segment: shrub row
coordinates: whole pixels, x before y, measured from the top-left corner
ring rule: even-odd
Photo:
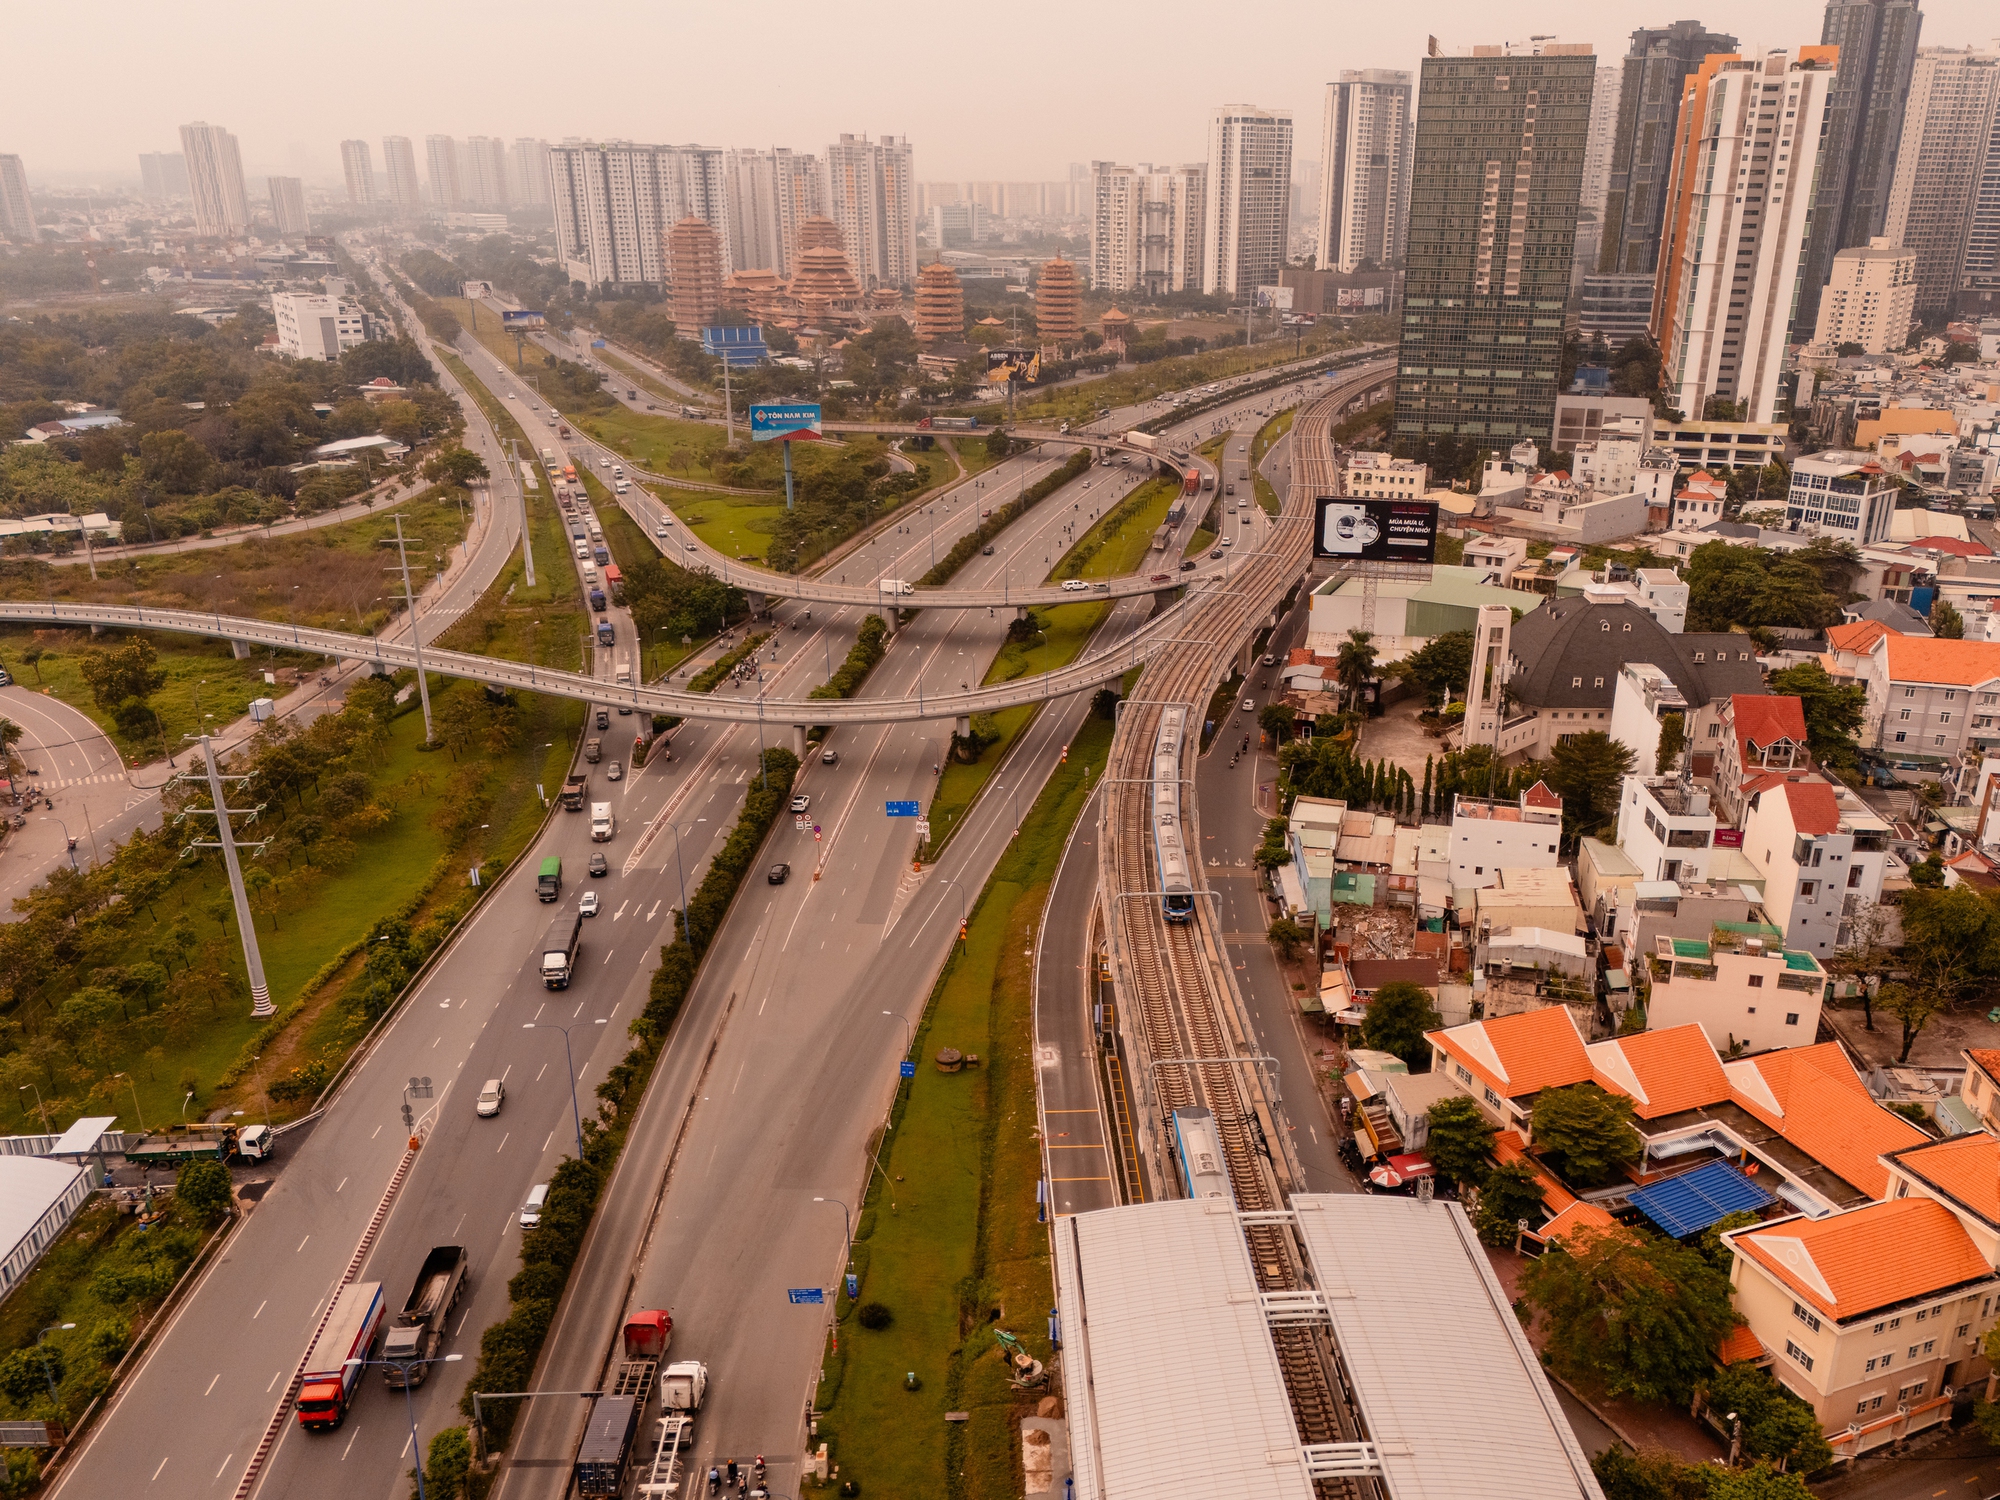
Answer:
[[[1074,454],[1055,472],[1027,489],[1024,494],[998,508],[973,532],[960,539],[939,562],[918,580],[920,585],[935,586],[948,582],[963,565],[1029,509],[1087,471],[1092,461],[1090,450],[1084,449]]]
[[[756,651],[763,642],[769,638],[769,632],[751,635],[743,644],[719,658],[690,681],[688,690],[697,693],[710,692],[725,679],[737,664]]]
[[[764,778],[750,784],[739,819],[690,902],[696,918],[694,942],[690,942],[685,928],[663,949],[645,1010],[627,1027],[636,1044],[597,1086],[599,1114],[583,1124],[583,1156],[565,1159],[553,1175],[540,1224],[522,1237],[522,1268],[509,1281],[510,1312],[483,1332],[477,1368],[461,1402],[461,1411],[470,1418],[472,1390],[525,1390],[603,1187],[624,1144],[631,1117],[673,1022],[692,988],[701,954],[725,917],[729,905],[769,831],[788,802],[799,762],[788,749],[768,748],[763,755]],[[489,1444],[504,1444],[516,1418],[518,1407],[508,1403],[482,1409]]]
[[[827,682],[812,689],[808,697],[819,699],[848,698],[858,691],[874,666],[881,661],[886,651],[887,626],[878,614],[870,614],[864,618],[855,642],[844,659],[843,664]]]

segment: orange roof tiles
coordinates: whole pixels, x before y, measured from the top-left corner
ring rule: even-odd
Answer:
[[[1872,651],[1876,643],[1884,637],[1901,634],[1878,621],[1864,620],[1827,628],[1824,632],[1829,645],[1838,651],[1865,653]]]
[[[1597,1232],[1614,1231],[1620,1228],[1616,1220],[1609,1212],[1594,1204],[1576,1201],[1558,1213],[1535,1233],[1544,1242],[1562,1242],[1582,1229]]]
[[[1793,826],[1797,832],[1812,836],[1823,836],[1837,831],[1840,813],[1839,804],[1829,783],[1821,780],[1796,780],[1788,778],[1784,784],[1784,791],[1790,806]]]
[[[1981,1131],[1894,1153],[1892,1160],[1901,1168],[1943,1192],[1994,1225],[2000,1226],[2000,1140]]]
[[[1562,803],[1561,799],[1543,781],[1539,780],[1522,794],[1524,804],[1531,807],[1560,810]]]
[[[1552,1005],[1545,1008],[1426,1033],[1427,1037],[1501,1095],[1514,1098],[1591,1079],[1592,1069],[1584,1041],[1566,1005]]]
[[[1819,1220],[1793,1218],[1731,1232],[1725,1238],[1741,1253],[1818,1311],[1842,1321],[1969,1283],[1992,1280],[1995,1274],[1949,1207],[1928,1198],[1907,1198],[1866,1206]]]
[[[1692,1024],[1616,1038],[1591,1045],[1588,1050],[1602,1088],[1632,1098],[1637,1117],[1651,1120],[1731,1099],[1732,1087],[1714,1048],[1700,1024]]]
[[[1881,1198],[1887,1189],[1887,1171],[1878,1157],[1928,1139],[1914,1124],[1876,1104],[1836,1041],[1806,1047],[1786,1049],[1724,1066],[1736,1088],[1737,1101],[1796,1146],[1872,1197]]]
[[[1934,683],[1974,687],[2000,677],[2000,642],[1893,635],[1887,637],[1887,662],[1889,679],[1894,682]]]
[[[1755,1333],[1751,1331],[1747,1324],[1738,1324],[1718,1345],[1716,1356],[1718,1363],[1725,1366],[1744,1361],[1754,1362],[1763,1359],[1769,1352]]]
[[[1973,1065],[1984,1071],[1989,1078],[2000,1079],[2000,1050],[1984,1049],[1968,1049],[1966,1054]]]
[[[1734,732],[1739,744],[1746,740],[1766,749],[1780,739],[1790,739],[1803,746],[1808,736],[1801,701],[1797,696],[1767,695],[1734,695],[1731,700],[1731,713]]]

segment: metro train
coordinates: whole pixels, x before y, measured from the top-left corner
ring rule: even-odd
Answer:
[[[1153,758],[1152,821],[1164,919],[1171,923],[1189,923],[1194,913],[1192,866],[1184,838],[1180,815],[1182,751],[1188,711],[1184,705],[1170,705],[1162,710]]]
[[[1220,1198],[1233,1199],[1233,1193],[1224,1163],[1219,1133],[1212,1113],[1203,1107],[1177,1110],[1172,1114],[1177,1165],[1188,1197],[1198,1199]]]

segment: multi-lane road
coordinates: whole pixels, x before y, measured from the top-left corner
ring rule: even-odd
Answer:
[[[140,1488],[150,1495],[211,1495],[234,1490],[325,1302],[404,1155],[398,1111],[409,1077],[433,1078],[435,1123],[361,1273],[399,1299],[432,1243],[463,1242],[473,1253],[473,1282],[448,1346],[469,1360],[443,1368],[415,1397],[422,1433],[452,1420],[480,1329],[504,1313],[519,1202],[566,1154],[571,1103],[561,1033],[532,1026],[569,1026],[581,1100],[628,1045],[622,1030],[642,1006],[670,913],[734,818],[758,748],[754,726],[685,724],[672,756],[590,794],[615,803],[611,874],[594,882],[579,873],[592,848],[582,818],[556,813],[533,854],[564,858],[563,908],[538,905],[527,859],[449,943],[304,1140],[285,1150],[276,1182],[134,1372],[57,1488],[77,1496]],[[795,1455],[821,1328],[782,1302],[786,1285],[824,1283],[838,1265],[841,1214],[815,1197],[852,1199],[862,1184],[862,1142],[881,1114],[904,1035],[898,1015],[921,1003],[954,934],[959,901],[978,893],[1012,826],[1005,799],[980,803],[936,867],[914,874],[910,825],[882,817],[886,798],[928,798],[947,726],[891,724],[835,731],[836,766],[810,761],[799,781],[820,835],[781,825],[765,853],[794,865],[785,885],[747,884],[674,1032],[565,1302],[537,1383],[543,1389],[587,1389],[627,1305],[670,1305],[680,1328],[675,1349],[706,1359],[717,1381],[696,1462],[730,1454]],[[401,1494],[408,1463],[402,1403],[371,1381],[346,1427],[331,1436],[287,1430],[263,1473],[264,1494],[350,1489],[367,1496]],[[892,699],[981,677],[1007,623],[986,611],[928,610],[903,632],[863,692]],[[1031,512],[964,572],[973,584],[1060,551],[1089,507],[1075,486]],[[801,695],[850,644],[861,611],[841,608],[780,634],[767,691]],[[559,1493],[579,1409],[544,1401],[519,1430],[507,1494]],[[540,931],[589,884],[605,907],[587,926],[578,982],[567,992],[544,991],[534,973]],[[1014,749],[999,778],[1036,789],[1086,705],[1075,699],[1051,704]],[[497,1119],[475,1119],[471,1097],[487,1077],[505,1078],[509,1099]],[[894,532],[887,566],[913,568],[929,535]],[[940,542],[976,524],[978,506],[956,500],[940,523]],[[1105,632],[1130,630],[1148,605],[1119,604]],[[800,607],[778,605],[777,622],[787,628]]]

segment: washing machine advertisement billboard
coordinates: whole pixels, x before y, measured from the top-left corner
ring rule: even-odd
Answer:
[[[1351,499],[1321,496],[1316,503],[1315,553],[1322,558],[1345,560],[1434,563],[1439,510],[1433,502],[1389,499]]]

